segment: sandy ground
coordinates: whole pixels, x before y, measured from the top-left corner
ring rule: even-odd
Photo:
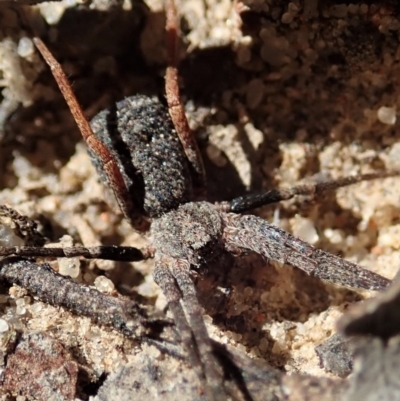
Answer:
[[[400,101],[399,68],[400,9],[393,0],[346,5],[338,2],[292,1],[257,0],[239,1],[189,0],[176,2],[182,19],[181,77],[184,104],[205,160],[208,175],[210,200],[225,200],[249,191],[294,185],[304,178],[333,178],[397,167],[400,151],[397,141],[397,108]],[[46,66],[34,49],[23,21],[11,6],[0,8],[0,84],[3,90],[0,111],[0,201],[41,222],[44,233],[54,242],[68,233],[75,243],[145,246],[151,238],[134,232],[110,203],[88,157],[77,130]],[[340,289],[314,279],[293,268],[270,263],[252,255],[238,260],[229,273],[208,272],[197,278],[198,290],[211,337],[283,370],[327,377],[313,349],[335,332],[335,322],[350,303],[372,294]],[[162,2],[151,0],[144,4],[101,0],[83,4],[65,0],[24,10],[25,18],[49,46],[72,80],[75,93],[89,118],[114,102],[134,93],[162,94],[165,53],[163,38],[164,14]],[[315,245],[390,278],[396,274],[400,252],[399,219],[400,178],[358,184],[316,200],[301,199],[259,209],[255,213]],[[116,369],[122,360],[133,361],[141,351],[140,343],[132,342],[109,329],[97,327],[88,320],[36,301],[19,288],[12,288],[1,295],[0,310],[8,326],[0,336],[4,346],[15,331],[44,331],[61,342],[97,384],[80,390],[79,397],[96,396],[100,378]],[[53,267],[62,271],[72,269],[76,279],[92,285],[99,275],[108,277],[119,291],[163,312],[167,304],[151,277],[152,261],[128,265],[89,262],[71,268],[55,261]],[[112,283],[96,281],[109,290]]]

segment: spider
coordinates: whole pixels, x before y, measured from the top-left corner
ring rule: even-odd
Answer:
[[[166,39],[168,59],[165,80],[167,108],[157,99],[136,95],[117,103],[114,108],[102,112],[88,124],[63,71],[43,42],[38,38],[34,39],[35,44],[50,68],[88,147],[89,153],[100,176],[112,189],[123,214],[133,227],[141,231],[150,229],[154,240],[152,246],[143,252],[135,248],[79,248],[68,249],[33,247],[9,247],[0,249],[0,255],[35,256],[77,255],[133,261],[153,257],[155,262],[154,279],[165,295],[190,364],[197,375],[208,400],[224,400],[228,397],[223,384],[223,374],[217,361],[202,315],[191,273],[203,267],[219,265],[222,269],[226,254],[237,256],[247,252],[255,252],[266,258],[299,268],[308,274],[341,286],[377,290],[387,287],[389,280],[333,255],[320,250],[255,216],[239,214],[263,205],[289,199],[297,195],[311,195],[366,180],[398,175],[398,171],[373,173],[331,181],[301,185],[285,190],[276,190],[236,198],[230,201],[213,204],[206,201],[206,182],[204,166],[198,147],[189,127],[179,95],[177,42],[178,38],[177,12],[173,0],[168,0],[166,7]],[[61,286],[64,279],[60,277],[56,284]],[[117,325],[111,317],[106,323]],[[140,312],[132,315],[142,316]]]

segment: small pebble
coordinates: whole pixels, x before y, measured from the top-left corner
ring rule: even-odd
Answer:
[[[30,311],[33,315],[34,314],[41,312],[43,308],[43,304],[41,302],[37,302],[30,305]]]
[[[342,231],[337,229],[328,229],[324,230],[324,236],[333,244],[341,244],[344,240]]]
[[[61,275],[68,276],[72,278],[77,278],[80,273],[80,261],[78,256],[73,258],[56,258],[59,266],[58,270]],[[74,246],[72,237],[68,235],[63,235],[65,236],[61,237],[59,243],[49,244],[48,247],[60,246],[63,248],[70,247]]]
[[[30,56],[34,53],[34,48],[33,43],[31,39],[26,37],[24,37],[19,40],[17,51],[19,56],[25,58],[29,57]]]
[[[315,244],[319,240],[319,236],[311,220],[297,216],[292,220],[292,226],[293,234],[303,240],[311,244]]]
[[[9,330],[9,326],[7,322],[7,321],[3,320],[5,319],[0,319],[0,333],[4,333],[8,331]]]
[[[264,85],[262,80],[260,79],[254,79],[252,80],[251,80],[246,89],[246,103],[249,108],[252,109],[256,108],[261,102],[263,98],[264,94]]]
[[[39,7],[41,14],[46,21],[48,25],[55,25],[59,22],[63,15],[65,10],[65,5],[62,3],[43,3],[45,4],[40,4]]]
[[[281,22],[284,24],[288,24],[292,23],[295,15],[291,13],[287,12],[282,15]]]
[[[113,292],[115,288],[114,284],[111,280],[104,276],[99,276],[95,279],[94,284],[98,291],[102,292],[103,293],[109,293]]]
[[[16,299],[15,304],[16,302],[16,307],[15,311],[17,315],[25,315],[26,313],[26,305],[27,303],[25,297],[24,298]]]
[[[0,246],[6,247],[15,246],[20,246],[24,245],[24,243],[23,239],[19,237],[15,234],[13,229],[11,227],[4,225],[0,225]]]
[[[377,114],[378,119],[381,123],[389,125],[394,125],[396,121],[396,112],[395,108],[382,106],[378,109]]]
[[[61,275],[68,276],[72,278],[76,278],[79,276],[80,272],[80,262],[79,258],[59,258],[57,259],[59,266],[59,272]]]

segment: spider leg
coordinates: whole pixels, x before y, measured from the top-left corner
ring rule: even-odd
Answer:
[[[198,302],[195,288],[192,280],[189,275],[189,262],[182,260],[175,260],[170,258],[166,259],[156,263],[156,269],[154,273],[154,280],[159,285],[167,299],[172,312],[182,340],[188,354],[191,365],[195,370],[207,394],[208,400],[225,400],[226,396],[223,385],[222,374],[217,367],[216,359],[213,353],[212,347],[202,315],[201,307]],[[180,302],[181,300],[185,308],[184,312]]]
[[[269,204],[276,203],[284,200],[288,200],[298,195],[319,195],[327,191],[332,190],[351,185],[364,181],[392,177],[400,175],[400,171],[396,170],[385,172],[377,172],[355,176],[351,176],[333,180],[328,180],[315,183],[307,183],[289,188],[275,189],[263,192],[242,196],[221,204],[224,211],[228,212],[239,213]]]
[[[178,78],[178,71],[177,67],[178,63],[178,26],[176,6],[173,0],[166,0],[166,40],[168,64],[166,69],[165,84],[166,97],[169,109],[169,113],[185,153],[195,173],[195,186],[199,191],[199,195],[204,195],[206,188],[205,170],[200,152],[197,143],[189,126],[180,97]]]
[[[157,325],[157,321],[151,321],[147,317],[144,309],[134,302],[124,297],[117,297],[102,293],[94,288],[75,282],[71,279],[56,272],[46,263],[38,263],[28,260],[13,258],[6,258],[0,261],[0,279],[12,284],[16,284],[24,288],[32,295],[44,302],[57,307],[62,306],[75,314],[88,317],[98,324],[110,326],[128,336],[139,338],[151,334],[152,326]]]
[[[185,349],[187,350],[189,359],[192,366],[196,371],[197,375],[202,378],[204,383],[205,378],[202,370],[202,365],[198,356],[197,347],[194,341],[191,329],[188,323],[182,306],[180,302],[182,296],[180,291],[174,278],[166,265],[158,263],[156,265],[153,275],[155,283],[160,287],[168,302],[168,305],[171,311],[174,316],[174,320]]]
[[[308,274],[337,285],[352,288],[359,288],[371,290],[380,290],[390,285],[390,280],[334,255],[318,249],[277,227],[270,224],[258,217],[249,215],[241,216],[230,214],[222,214],[225,226],[223,235],[227,248],[231,252],[239,252],[243,250],[251,250],[267,258],[299,268]]]
[[[226,396],[224,392],[222,378],[222,372],[218,369],[209,336],[202,315],[202,310],[198,300],[196,290],[193,282],[189,274],[190,265],[187,261],[181,260],[176,260],[176,263],[172,264],[171,268],[173,276],[178,284],[183,296],[183,303],[188,317],[189,323],[193,330],[193,334],[195,338],[200,357],[206,373],[207,380],[213,392],[215,400],[224,399]]]
[[[80,256],[89,259],[101,259],[117,261],[125,261],[130,262],[139,261],[147,259],[151,256],[150,252],[146,250],[142,251],[134,247],[122,246],[107,246],[85,247],[81,246],[61,248],[59,247],[46,247],[24,246],[14,246],[12,247],[0,247],[0,257],[7,256],[41,257],[75,257]]]
[[[137,211],[141,209],[133,204],[132,196],[130,197],[117,163],[110,152],[105,145],[96,138],[73,92],[69,82],[61,66],[54,57],[41,39],[35,37],[33,40],[35,45],[50,68],[55,79],[64,98],[87,145],[93,152],[97,154],[102,161],[103,167],[107,175],[111,188],[112,188],[121,210],[131,225],[139,230],[144,230],[147,226],[143,219]]]
[[[153,256],[153,250],[149,247],[144,250],[126,246],[101,246],[85,247],[81,246],[60,248],[62,247],[44,247],[46,239],[37,229],[37,223],[26,216],[20,214],[15,210],[5,205],[0,205],[0,246],[0,257],[10,256],[33,257],[84,257],[88,259],[100,259],[131,262],[144,260]],[[17,238],[24,241],[24,246],[16,246],[11,243]]]

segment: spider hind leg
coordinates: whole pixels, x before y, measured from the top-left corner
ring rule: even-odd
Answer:
[[[223,384],[223,374],[217,363],[217,359],[213,352],[211,341],[208,335],[206,327],[203,320],[201,308],[198,302],[195,287],[189,273],[190,265],[187,261],[174,259],[166,256],[162,261],[156,262],[156,268],[154,274],[154,280],[159,285],[167,299],[169,306],[170,307],[182,341],[192,367],[196,371],[208,399],[213,401],[226,400],[226,395]]]

